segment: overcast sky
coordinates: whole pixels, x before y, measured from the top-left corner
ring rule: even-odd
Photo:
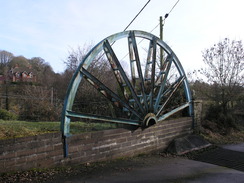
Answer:
[[[65,66],[63,62],[68,55],[68,51],[72,48],[75,49],[79,46],[94,44],[94,45],[106,37],[112,34],[123,31],[124,29],[145,4],[149,0],[0,0],[1,9],[0,12],[0,50],[5,50],[10,52],[17,56],[22,55],[28,58],[37,57],[41,57],[52,66],[55,72],[60,72],[64,71]],[[180,0],[167,19],[164,26],[164,41],[171,47],[178,57],[187,73],[202,66],[202,56],[201,52],[226,37],[238,40],[244,40],[244,0]],[[178,0],[151,0],[144,10],[129,28],[131,30],[141,30],[149,32],[159,23],[159,17],[167,14]],[[159,27],[152,32],[159,37]]]

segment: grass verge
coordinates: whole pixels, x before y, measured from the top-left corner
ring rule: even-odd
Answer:
[[[60,122],[34,122],[18,121],[14,121],[0,120],[0,139],[6,139],[22,137],[31,136],[47,133],[60,132]],[[104,123],[94,123],[76,122],[72,122],[70,127],[71,131],[72,134],[76,134],[86,132],[102,130],[116,128],[116,124]]]
[[[213,144],[217,144],[215,145],[222,144],[230,144],[243,143],[244,141],[244,124],[237,124],[236,123],[235,128],[231,127],[226,128],[221,126],[216,123],[209,121],[205,121],[203,124],[203,128],[201,128],[201,130],[200,135],[201,135],[208,141]]]
[[[213,144],[217,144],[215,145],[222,144],[232,144],[243,143],[244,141],[244,130],[235,130],[231,129],[228,133],[224,134],[216,133],[209,130],[205,129],[201,134],[206,140]]]

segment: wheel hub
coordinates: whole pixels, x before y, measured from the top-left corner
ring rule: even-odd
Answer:
[[[145,117],[143,121],[143,126],[145,127],[149,127],[157,123],[158,120],[157,119],[155,114],[153,113],[148,113]]]

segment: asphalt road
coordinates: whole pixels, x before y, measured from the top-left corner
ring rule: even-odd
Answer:
[[[159,155],[155,155],[142,158],[139,158],[135,161],[123,164],[117,165],[113,168],[101,170],[89,175],[77,175],[69,177],[64,177],[51,182],[76,183],[160,183],[164,182],[169,183],[232,183],[244,183],[244,172],[224,167],[198,161],[190,160],[186,158],[176,157],[163,157]],[[229,145],[221,146],[221,148],[225,148],[231,150],[240,152],[244,152],[244,142],[243,144]]]

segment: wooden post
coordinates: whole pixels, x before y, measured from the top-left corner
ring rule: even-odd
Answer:
[[[163,23],[162,16],[160,16],[160,39],[163,40]],[[164,49],[160,48],[160,68],[162,71],[163,61],[164,63],[163,54],[163,50]]]

